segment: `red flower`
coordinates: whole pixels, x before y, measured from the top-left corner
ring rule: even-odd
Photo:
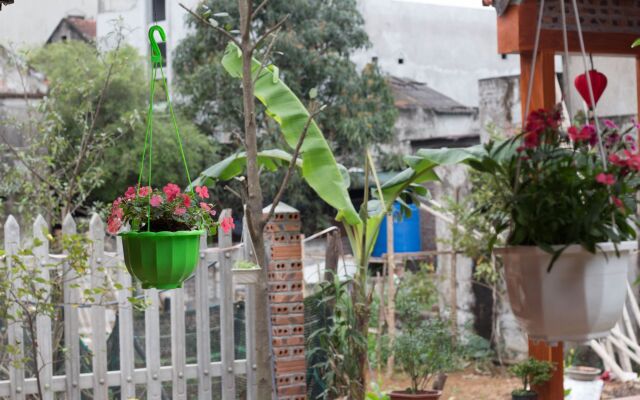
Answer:
[[[627,158],[626,160],[626,164],[628,167],[637,171],[640,171],[640,153],[638,153],[634,154],[627,150],[624,150],[624,153]]]
[[[616,181],[615,177],[611,174],[599,173],[596,177],[596,181],[602,184],[609,186],[614,185]]]
[[[150,205],[153,207],[157,207],[161,205],[163,201],[163,200],[162,196],[158,195],[153,195],[150,200]]]
[[[235,226],[235,225],[232,217],[226,217],[221,221],[220,225],[224,232],[225,233],[229,233],[229,231],[236,227]]]
[[[164,192],[167,198],[167,201],[170,202],[174,200],[181,191],[179,187],[176,184],[170,183],[163,188],[163,192]]]
[[[614,204],[619,208],[623,210],[625,209],[623,202],[619,198],[615,196],[611,196],[611,199]]]
[[[118,207],[117,207],[113,209],[111,214],[111,218],[122,219],[123,217],[123,212],[122,208]]]
[[[182,207],[178,207],[174,210],[174,214],[180,216],[184,215],[187,211],[186,208]]]
[[[186,208],[190,207],[191,203],[191,198],[190,196],[186,194],[182,194],[183,204]]]
[[[131,186],[132,187],[129,187],[125,193],[125,198],[128,200],[134,199],[136,196],[136,191],[135,187]]]
[[[531,131],[524,135],[524,144],[526,148],[534,148],[538,146],[540,142],[539,137],[539,133],[534,131]]]
[[[571,126],[568,130],[568,134],[571,140],[575,142],[589,141],[591,142],[593,140],[595,131],[590,125],[586,125],[579,131],[575,126]],[[595,138],[597,141],[597,136]]]
[[[197,186],[195,189],[195,191],[200,197],[205,199],[208,198],[209,198],[208,188],[205,186]]]
[[[621,158],[619,155],[615,154],[611,154],[608,158],[610,163],[611,162],[614,165],[618,166],[623,167],[627,165],[627,160]]]
[[[144,186],[139,189],[138,194],[141,197],[146,197],[152,192],[152,188],[149,186]]]

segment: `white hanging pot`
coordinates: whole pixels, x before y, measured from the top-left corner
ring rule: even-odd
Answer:
[[[589,253],[578,244],[567,247],[555,262],[550,272],[547,272],[552,255],[534,246],[516,246],[497,249],[496,253],[503,257],[509,298],[512,310],[530,339],[550,342],[567,341],[583,342],[588,340],[606,337],[621,316],[627,293],[627,276],[631,251],[637,249],[637,242],[629,241],[618,244],[619,258],[616,254],[613,243],[600,243],[596,254]]]

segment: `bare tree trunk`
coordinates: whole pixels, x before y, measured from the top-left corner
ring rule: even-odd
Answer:
[[[263,197],[259,179],[259,169],[257,161],[258,150],[253,77],[252,72],[252,62],[253,44],[251,40],[251,26],[252,4],[251,0],[239,0],[241,43],[243,67],[242,81],[243,95],[244,129],[244,143],[247,156],[247,205],[246,209],[248,226],[258,262],[262,268],[261,276],[257,285],[256,308],[256,376],[258,388],[257,393],[258,399],[269,399],[273,397],[273,383],[271,371],[272,356],[269,329],[269,305],[267,275],[268,268],[263,233],[264,226],[262,213]]]

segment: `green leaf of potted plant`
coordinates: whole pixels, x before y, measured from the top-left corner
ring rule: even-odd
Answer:
[[[503,259],[511,308],[531,339],[555,342],[563,340],[582,341],[606,336],[620,318],[627,292],[627,274],[630,252],[637,248],[635,229],[636,194],[640,186],[640,153],[636,150],[635,124],[624,131],[606,119],[599,135],[594,125],[588,123],[563,130],[559,111],[538,110],[529,114],[524,132],[504,142],[494,142],[468,149],[459,159],[496,182],[501,189],[495,194],[503,208],[494,222],[495,236],[505,235],[507,246],[496,251]],[[417,154],[421,159],[436,160],[455,150],[422,150]],[[480,213],[488,204],[478,204]]]
[[[528,359],[515,365],[510,368],[511,373],[521,379],[522,383],[522,387],[512,391],[512,400],[535,400],[538,398],[536,392],[532,390],[532,386],[536,386],[544,383],[550,380],[555,366],[551,362],[545,361],[541,361],[531,358]]]
[[[183,281],[191,275],[197,264],[200,245],[200,237],[207,231],[212,235],[217,232],[218,223],[214,218],[216,213],[212,204],[208,202],[209,194],[206,187],[196,187],[194,192],[183,194],[177,185],[169,183],[161,191],[148,186],[136,188],[130,186],[125,194],[113,202],[108,220],[108,232],[121,236],[123,245],[125,264],[129,272],[141,282],[143,288],[152,288],[169,289],[181,287]],[[222,220],[220,226],[226,233],[233,228],[233,221],[230,217]],[[122,230],[128,225],[130,230]]]
[[[428,390],[427,388],[433,377],[440,373],[450,371],[455,365],[456,356],[452,337],[449,328],[443,321],[435,319],[421,322],[420,324],[407,326],[396,340],[394,344],[394,351],[395,361],[400,367],[411,379],[411,387],[403,391],[394,391],[390,393],[390,400],[414,399],[419,400],[438,400],[443,392],[436,390]]]

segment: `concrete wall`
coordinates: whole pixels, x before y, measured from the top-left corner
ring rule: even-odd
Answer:
[[[496,14],[493,8],[471,8],[447,6],[395,0],[359,0],[359,8],[365,20],[365,27],[373,47],[353,54],[352,59],[361,67],[376,57],[380,66],[385,73],[426,83],[436,90],[467,106],[477,106],[479,100],[477,82],[480,78],[519,74],[519,57],[511,54],[504,60],[497,52]],[[399,58],[403,58],[403,64],[398,63]]]
[[[102,41],[104,46],[108,48],[113,46],[113,42],[106,39],[113,30],[113,23],[120,18],[127,32],[126,41],[138,49],[141,54],[148,58],[149,54],[148,28],[153,24],[151,13],[151,0],[100,0],[97,18],[97,34],[98,42]],[[167,66],[164,71],[171,83],[173,76],[172,66],[173,60],[173,52],[181,40],[188,36],[189,30],[184,21],[186,17],[187,12],[180,7],[179,2],[188,7],[194,9],[200,1],[192,0],[176,1],[166,0],[166,20],[157,22],[165,31],[167,35]]]
[[[94,18],[97,12],[97,0],[22,0],[3,8],[0,14],[0,44],[7,46],[12,45],[17,48],[43,45],[63,17],[70,15],[82,15],[88,18]]]

